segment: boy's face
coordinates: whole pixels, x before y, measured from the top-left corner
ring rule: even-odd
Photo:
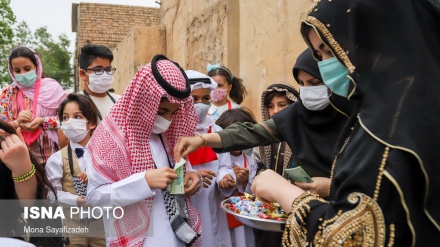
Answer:
[[[92,63],[88,66],[86,70],[84,69],[80,69],[79,71],[79,75],[82,81],[87,82],[87,83],[83,86],[88,87],[89,80],[89,76],[87,75],[94,73],[94,71],[89,69],[100,68],[110,68],[111,66],[111,62],[109,59],[105,58],[97,57],[96,59],[92,61]]]
[[[210,89],[208,88],[199,88],[192,91],[191,92],[191,96],[193,97],[194,101],[194,103],[200,103],[209,104],[211,101],[210,93]]]
[[[65,122],[69,120],[70,119],[81,119],[87,121],[88,121],[86,125],[87,129],[88,130],[96,128],[96,124],[94,124],[90,123],[86,117],[84,116],[79,108],[78,104],[75,102],[71,102],[67,104],[66,104],[63,111],[63,115],[62,122]]]

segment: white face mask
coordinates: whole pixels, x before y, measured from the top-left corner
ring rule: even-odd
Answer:
[[[201,123],[205,118],[206,117],[211,105],[210,104],[200,103],[195,103],[194,105],[196,112],[198,116],[198,123]]]
[[[94,73],[90,74],[88,74],[89,78],[89,81],[88,86],[91,91],[97,93],[103,93],[108,91],[111,87],[111,85],[114,79],[112,75],[105,73],[101,75],[97,75]]]
[[[87,135],[88,131],[86,125],[87,125],[87,121],[83,119],[70,119],[67,121],[62,123],[60,127],[66,137],[71,140],[77,143],[81,142]]]
[[[328,92],[328,88],[324,85],[321,85],[317,86],[307,86],[309,87],[300,86],[300,97],[304,106],[309,110],[314,111],[322,110],[328,106],[329,105]]]
[[[156,134],[160,134],[168,130],[169,126],[171,125],[171,121],[169,121],[166,119],[158,115],[157,115],[152,128],[152,133]]]

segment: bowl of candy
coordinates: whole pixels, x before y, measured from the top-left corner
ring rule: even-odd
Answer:
[[[233,215],[239,221],[245,225],[254,228],[267,231],[282,232],[284,229],[287,217],[286,213],[282,209],[278,203],[264,203],[260,201],[253,195],[246,194],[243,196],[239,196],[231,197],[226,199],[221,203],[221,207],[225,212]]]

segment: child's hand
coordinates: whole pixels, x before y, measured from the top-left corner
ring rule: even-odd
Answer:
[[[88,207],[88,205],[85,197],[83,196],[78,196],[77,199],[77,206],[82,207]]]
[[[34,113],[33,115],[32,111],[27,110],[23,110],[19,112],[19,115],[17,120],[19,125],[32,122],[34,118]]]
[[[42,125],[44,121],[44,118],[40,117],[36,117],[38,118],[34,118],[31,122],[25,123],[23,123],[19,126],[29,131],[34,131]]]
[[[249,175],[249,169],[247,168],[240,168],[240,170],[236,173],[237,181],[242,184],[246,184],[245,185],[248,183]]]
[[[78,178],[84,183],[87,184],[88,182],[88,178],[86,172],[81,172],[78,174]]]
[[[185,174],[184,185],[185,186],[184,193],[185,195],[190,196],[194,195],[199,189],[200,187],[200,174],[194,171],[190,171]]]
[[[204,188],[208,188],[211,184],[211,180],[215,177],[216,177],[216,173],[210,170],[199,170],[198,173],[202,176],[203,180],[203,186]]]
[[[223,189],[227,189],[236,187],[237,185],[236,183],[230,174],[226,174],[218,183],[219,187]]]
[[[161,167],[163,168],[154,169],[146,171],[145,176],[145,178],[151,190],[152,189],[166,189],[170,183],[171,184],[172,184],[174,180],[178,178],[178,176],[175,170],[168,167]]]

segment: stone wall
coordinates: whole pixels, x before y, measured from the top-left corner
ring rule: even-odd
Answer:
[[[297,57],[306,47],[299,31],[301,21],[312,4],[312,0],[297,0],[293,1],[281,0],[213,0],[209,1],[203,0],[184,1],[180,0],[161,0],[161,21],[166,28],[166,56],[178,62],[186,69],[193,69],[205,72],[206,63],[220,63],[228,68],[237,76],[243,79],[249,93],[242,105],[251,109],[260,121],[261,117],[260,106],[260,97],[263,90],[271,84],[284,82],[297,86],[292,75],[292,69]]]
[[[113,86],[117,94],[122,94],[138,70],[147,64],[151,62],[152,58],[157,54],[165,54],[165,31],[164,27],[158,26],[152,26],[150,27],[135,27],[131,28],[128,34],[112,51],[114,55],[114,60],[112,65],[118,69],[114,75],[115,80]]]

